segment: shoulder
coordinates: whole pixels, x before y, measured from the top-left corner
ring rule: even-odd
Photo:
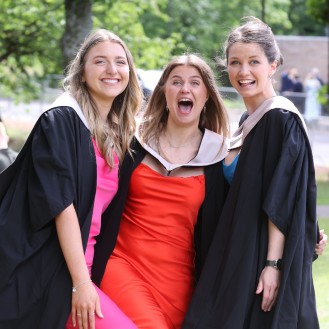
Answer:
[[[53,131],[64,132],[67,134],[76,130],[85,130],[87,133],[89,130],[86,125],[81,119],[80,117],[72,107],[68,106],[60,106],[54,107],[49,109],[42,114],[37,122],[35,126],[38,129],[46,130],[50,132]]]
[[[269,111],[264,115],[264,121],[270,125],[271,126],[276,126],[276,127],[280,126],[284,127],[288,124],[297,124],[303,125],[300,118],[297,114],[283,108],[276,108]]]
[[[41,116],[41,118],[44,118],[54,120],[58,120],[61,118],[63,118],[71,120],[76,118],[80,118],[78,116],[72,107],[68,106],[56,106],[58,107],[53,107],[45,111]]]

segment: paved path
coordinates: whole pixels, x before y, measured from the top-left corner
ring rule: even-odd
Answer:
[[[317,215],[319,219],[324,218],[329,219],[329,205],[318,205],[317,208]]]

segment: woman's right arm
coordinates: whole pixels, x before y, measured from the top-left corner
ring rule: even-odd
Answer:
[[[78,316],[78,324],[80,329],[89,329],[88,325],[93,329],[95,325],[95,317],[94,319],[95,310],[99,317],[103,317],[101,312],[98,294],[97,293],[91,281],[85,259],[81,236],[80,226],[74,206],[71,204],[55,218],[57,232],[62,251],[72,279],[72,286],[77,287],[76,292],[72,292],[72,309],[71,314],[74,327],[76,323],[76,316]]]

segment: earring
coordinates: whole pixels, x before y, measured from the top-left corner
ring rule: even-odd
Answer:
[[[204,115],[206,112],[206,105],[204,105],[203,110]]]
[[[166,112],[169,112],[169,109],[167,105],[165,108]]]

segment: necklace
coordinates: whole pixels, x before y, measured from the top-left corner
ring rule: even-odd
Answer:
[[[194,159],[198,151],[198,147],[192,147],[192,142],[186,144],[185,146],[190,146],[193,148],[192,149],[183,151],[179,150],[179,154],[178,152],[177,154],[178,149],[183,147],[183,144],[179,147],[173,147],[173,148],[172,152],[169,148],[166,152],[166,150],[161,146],[161,142],[159,136],[156,139],[156,145],[158,154],[163,158],[170,163],[183,164],[189,163],[190,161]],[[170,147],[170,143],[166,140],[166,141]],[[168,150],[170,155],[169,157],[167,152]],[[195,139],[195,136],[193,136],[193,139]]]

